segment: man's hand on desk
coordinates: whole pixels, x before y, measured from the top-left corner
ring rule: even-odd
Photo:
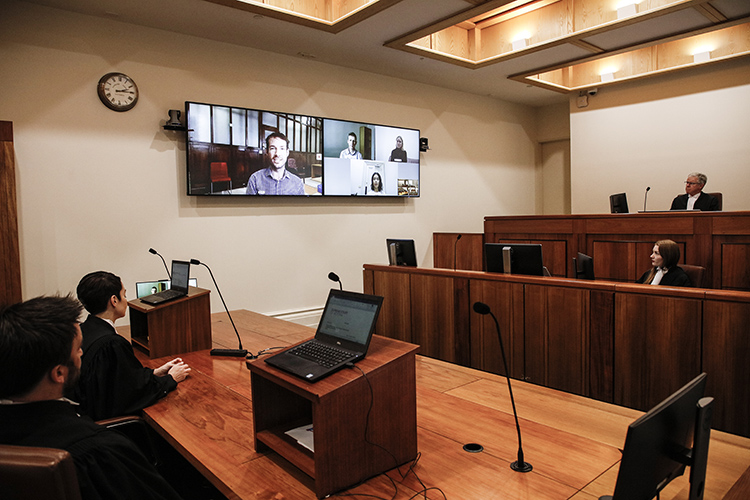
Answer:
[[[171,375],[174,380],[179,383],[186,378],[191,370],[189,366],[180,358],[176,358],[158,368],[154,369],[154,374],[157,376]]]

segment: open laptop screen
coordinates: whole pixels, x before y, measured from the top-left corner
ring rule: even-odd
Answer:
[[[370,296],[358,294],[341,294],[333,289],[319,324],[318,333],[362,345],[367,345],[371,332],[374,327],[380,307],[380,301],[372,300]]]

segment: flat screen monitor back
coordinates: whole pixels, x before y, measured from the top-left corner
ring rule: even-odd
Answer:
[[[650,500],[670,481],[684,473],[684,456],[692,447],[698,401],[703,397],[706,383],[706,374],[702,373],[635,421],[628,428],[624,449],[613,497],[599,497],[604,499],[621,500]]]
[[[629,213],[626,193],[618,193],[610,196],[610,206],[612,214],[621,213]]]
[[[593,280],[595,279],[593,262],[593,258],[585,254],[578,252],[576,261],[575,265],[576,273],[576,278],[580,278],[584,279]]]
[[[417,261],[414,240],[410,239],[387,239],[387,247],[390,265],[406,266],[417,267]]]
[[[501,243],[485,243],[485,260],[487,272],[506,272],[503,257],[503,248],[510,247],[510,274],[516,274],[538,276],[544,276],[544,270],[541,244]]]

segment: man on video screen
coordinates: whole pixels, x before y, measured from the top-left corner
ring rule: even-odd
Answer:
[[[304,195],[304,183],[299,177],[287,171],[286,165],[289,154],[289,141],[283,133],[273,132],[266,139],[266,155],[270,163],[269,167],[254,172],[249,178],[246,191],[247,195]]]
[[[363,158],[360,152],[356,150],[357,140],[357,135],[353,132],[349,132],[347,139],[348,145],[346,149],[342,150],[338,158],[347,159],[354,159],[359,160]]]

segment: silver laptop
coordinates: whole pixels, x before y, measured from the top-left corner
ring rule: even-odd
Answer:
[[[366,355],[384,297],[331,289],[314,338],[265,359],[268,364],[311,382],[319,380],[350,364],[363,359]]]

